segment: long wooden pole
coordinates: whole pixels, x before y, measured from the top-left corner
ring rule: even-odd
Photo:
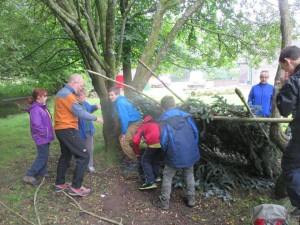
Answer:
[[[140,60],[138,60],[141,65],[145,67],[150,73],[164,85],[172,94],[182,102],[186,102],[181,98],[173,91],[156,75],[147,65]]]
[[[292,118],[266,118],[256,117],[252,118],[246,117],[233,117],[219,116],[215,116],[211,119],[217,121],[224,121],[243,122],[251,122],[260,123],[258,122],[267,123],[288,123],[292,121]],[[93,71],[87,70],[87,72],[100,76],[106,79],[111,81],[125,86],[143,95],[153,101],[159,105],[161,105],[156,100],[141,92],[131,86],[115,80],[107,77],[103,75]],[[244,101],[246,100],[242,97],[244,100]]]
[[[260,123],[258,122],[265,123],[288,123],[292,121],[292,118],[271,118],[257,117],[253,118],[245,117],[237,117],[219,116],[215,116],[211,119],[217,121],[224,121],[241,122],[255,122]]]
[[[111,78],[109,78],[101,74],[90,70],[85,70],[88,72],[92,74],[100,76],[115,83],[117,83],[127,87],[137,92],[142,95],[143,95],[160,106],[160,103],[154,99],[140,91],[131,86],[115,80]]]

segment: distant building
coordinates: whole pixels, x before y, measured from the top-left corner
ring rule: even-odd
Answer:
[[[252,82],[252,70],[249,68],[248,63],[246,60],[240,59],[239,58],[238,63],[240,69],[239,76],[239,83],[242,84],[251,84]]]
[[[250,67],[247,61],[242,59],[239,59],[238,63],[239,67],[239,83],[242,84],[253,85],[259,83],[260,81],[259,75],[262,70],[268,70],[269,72],[270,77],[269,78],[268,83],[273,85],[277,70],[278,64],[278,63],[279,62],[275,61],[271,64],[267,64],[263,63],[256,69]]]

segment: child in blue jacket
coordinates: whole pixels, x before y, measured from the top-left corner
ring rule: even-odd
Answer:
[[[87,170],[92,173],[96,173],[96,171],[93,164],[93,159],[94,145],[93,136],[95,132],[94,126],[92,121],[89,121],[78,118],[78,122],[79,132],[83,139],[85,140],[86,148],[89,153],[90,157],[88,165]],[[86,100],[87,95],[86,90],[83,89],[76,94],[78,102],[82,105],[83,109],[90,113],[92,113],[97,110],[101,108],[100,104],[92,105],[89,104]]]
[[[165,154],[165,167],[163,173],[163,177],[161,195],[152,202],[155,206],[165,210],[169,209],[169,201],[171,192],[172,180],[178,170],[183,171],[186,188],[186,200],[187,206],[192,207],[195,205],[195,194],[193,166],[200,158],[200,154],[198,146],[198,130],[190,114],[175,108],[175,99],[171,96],[166,96],[161,99],[161,105],[164,111],[159,122],[160,124],[160,140],[162,148]]]
[[[129,102],[125,96],[120,95],[120,89],[114,86],[109,89],[109,97],[114,106],[114,110],[113,113],[118,115],[121,125],[120,145],[124,153],[130,158],[132,165],[136,166],[137,162],[137,158],[131,146],[133,138],[138,129],[142,124],[142,119],[141,114],[134,106],[131,102]]]

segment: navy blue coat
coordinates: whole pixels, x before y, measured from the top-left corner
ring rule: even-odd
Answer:
[[[182,111],[178,109],[174,108],[167,111],[163,113],[159,122],[160,128],[161,137],[160,139],[162,148],[165,153],[166,165],[176,168],[187,168],[193,166],[200,158],[200,152],[198,146],[198,141],[199,137],[197,128],[190,114]]]

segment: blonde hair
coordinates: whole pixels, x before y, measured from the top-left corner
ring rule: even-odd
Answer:
[[[176,105],[175,100],[173,96],[164,96],[161,100],[161,105],[164,110],[169,110],[167,109],[174,108]]]
[[[82,89],[76,93],[76,96],[79,97],[84,95],[87,96],[88,94],[86,90],[87,89],[82,88],[84,89]]]

